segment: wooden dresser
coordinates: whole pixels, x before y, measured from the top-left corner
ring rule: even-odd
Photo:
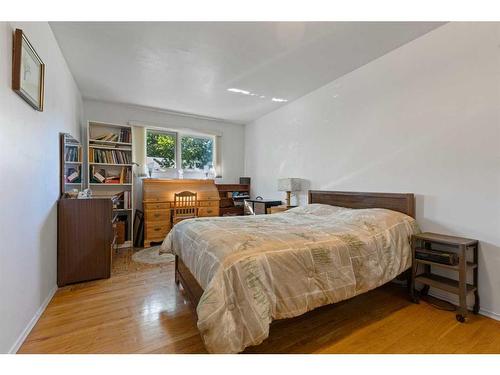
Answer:
[[[171,229],[171,211],[174,205],[174,194],[184,191],[196,192],[198,201],[198,216],[202,217],[219,216],[219,193],[213,180],[183,179],[156,179],[143,179],[143,197],[144,219],[144,231],[145,235],[144,244],[145,247],[150,247],[152,242],[161,242]]]
[[[103,198],[83,199],[75,199],[61,198],[58,202],[58,229],[57,282],[59,287],[73,283],[110,277],[112,255],[113,235],[112,212],[113,214],[112,200]]]

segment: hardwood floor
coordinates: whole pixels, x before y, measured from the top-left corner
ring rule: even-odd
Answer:
[[[110,279],[84,283],[60,288],[40,319],[20,349],[18,353],[202,353],[206,352],[196,327],[195,317],[187,300],[174,283],[173,263],[156,266],[141,265],[131,261],[131,250],[126,250],[114,258],[113,275]],[[500,353],[500,322],[481,316],[471,316],[469,323],[461,324],[454,319],[454,313],[436,309],[424,302],[418,305],[409,302],[404,288],[393,285],[388,285],[345,302],[320,308],[302,316],[273,323],[269,338],[259,346],[248,348],[247,353]]]

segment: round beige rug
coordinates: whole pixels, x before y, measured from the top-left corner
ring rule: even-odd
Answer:
[[[173,262],[175,259],[174,255],[169,253],[159,254],[160,246],[155,246],[153,247],[147,248],[139,251],[133,254],[132,259],[133,261],[138,263],[153,264],[160,264],[164,263]]]

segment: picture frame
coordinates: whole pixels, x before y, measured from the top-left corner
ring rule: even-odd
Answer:
[[[16,29],[13,38],[12,78],[12,89],[36,110],[42,112],[44,107],[44,89],[45,65],[33,47],[24,33],[21,29]]]

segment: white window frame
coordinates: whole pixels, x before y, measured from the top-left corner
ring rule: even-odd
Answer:
[[[164,134],[175,136],[175,168],[166,168],[163,170],[172,172],[181,169],[188,172],[202,172],[204,169],[186,169],[182,168],[182,146],[181,143],[182,137],[203,138],[212,140],[212,165],[216,168],[216,158],[217,160],[216,151],[217,153],[216,144],[216,136],[211,135],[207,134],[201,134],[194,132],[184,132],[176,131],[168,129],[152,127],[146,127],[146,158],[151,158],[147,153],[147,136],[148,132]],[[154,172],[161,172],[160,167],[155,163]]]

